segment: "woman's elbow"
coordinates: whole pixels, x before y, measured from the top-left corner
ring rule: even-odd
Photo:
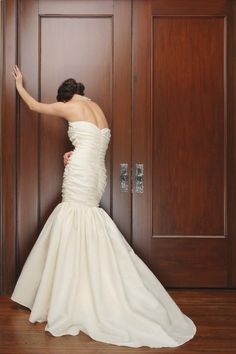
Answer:
[[[31,111],[38,112],[39,108],[38,104],[34,102],[30,102],[28,105],[28,106]]]

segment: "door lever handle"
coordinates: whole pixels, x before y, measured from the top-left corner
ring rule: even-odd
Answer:
[[[138,193],[143,193],[144,191],[144,165],[142,164],[136,164],[135,167],[135,192]]]
[[[120,188],[121,192],[128,192],[129,184],[129,179],[128,164],[126,163],[121,163],[120,166]]]
[[[138,193],[143,193],[144,191],[144,165],[142,164],[136,164],[135,167],[135,192]],[[128,192],[129,188],[129,174],[128,163],[121,163],[120,166],[120,191],[123,192]],[[132,194],[133,192],[133,187],[132,189]],[[131,171],[132,173],[132,169],[131,167]]]

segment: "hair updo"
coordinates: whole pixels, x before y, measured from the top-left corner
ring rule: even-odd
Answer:
[[[76,80],[72,78],[70,78],[66,80],[59,86],[57,95],[56,100],[62,102],[66,102],[70,100],[73,96],[75,94],[84,95],[85,86],[80,82],[76,82]]]

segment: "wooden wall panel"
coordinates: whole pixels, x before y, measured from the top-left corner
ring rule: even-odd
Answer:
[[[113,105],[112,114],[113,120],[112,125],[113,135],[112,158],[111,162],[112,180],[112,185],[110,190],[112,193],[112,211],[111,215],[117,225],[126,238],[128,242],[132,243],[132,203],[131,180],[132,152],[131,146],[132,142],[132,63],[132,1],[122,0],[124,1],[114,1],[114,14],[113,19],[114,23],[113,32],[114,37],[113,58]],[[120,163],[127,163],[129,167],[129,189],[127,193],[120,190]]]
[[[132,74],[133,84],[132,88],[133,96],[132,114],[133,118],[132,131],[132,173],[133,191],[135,187],[135,167],[136,163],[143,163],[144,167],[144,194],[133,193],[132,198],[132,243],[137,253],[150,268],[150,245],[151,223],[151,205],[152,199],[151,180],[147,178],[151,175],[151,158],[150,147],[151,125],[151,103],[150,99],[151,95],[151,54],[148,43],[151,41],[150,10],[150,2],[141,1],[133,2],[133,11],[132,64]]]
[[[3,223],[2,225],[3,217],[3,204],[2,206],[3,196],[2,183],[0,183],[0,289],[2,289],[3,285],[3,265],[4,267],[3,260]],[[3,4],[4,3],[0,2],[0,91],[2,94],[3,84]],[[1,142],[0,151],[0,155],[3,156],[2,141],[2,126],[0,126],[0,138]],[[0,95],[0,120],[2,123],[2,95]],[[3,171],[2,170],[2,164],[0,164],[0,181],[2,182],[1,180]]]
[[[188,17],[154,17],[153,32],[153,125],[152,133],[153,145],[153,232],[153,236],[179,235],[183,236],[225,236],[227,232],[226,227],[227,182],[226,178],[227,160],[227,113],[224,100],[225,90],[225,62],[225,35],[226,26],[224,17]]]
[[[112,84],[113,80],[112,61],[113,43],[112,34],[113,22],[111,16],[91,16],[87,15],[86,17],[80,16],[73,17],[41,16],[40,35],[40,59],[41,87],[40,97],[43,102],[51,102],[55,101],[57,89],[62,81],[68,78],[72,77],[85,84],[85,95],[91,98],[105,108],[104,112],[108,120],[109,127],[112,123],[111,119],[112,105]],[[43,197],[40,200],[40,221],[43,226],[46,217],[53,204],[56,205],[61,197],[57,192],[61,189],[63,170],[63,153],[73,149],[73,145],[68,143],[67,130],[67,122],[62,119],[54,119],[51,117],[46,116],[40,118],[40,166],[39,170],[40,178],[40,193]],[[105,208],[109,209],[109,188],[106,189],[101,202]],[[106,166],[108,166],[110,155],[109,150],[106,159]],[[54,178],[50,180],[50,176],[54,176]]]
[[[1,147],[2,157],[1,161],[2,169],[2,198],[1,202],[2,210],[2,216],[1,220],[2,224],[1,230],[2,234],[2,292],[7,292],[14,286],[16,271],[16,251],[15,247],[16,237],[16,209],[17,187],[16,177],[17,163],[16,107],[15,103],[16,99],[15,81],[11,79],[11,70],[16,60],[16,53],[17,13],[17,0],[9,0],[3,4],[4,36],[3,40],[4,56],[3,79],[2,114],[1,129],[2,133],[1,138]]]
[[[17,224],[16,247],[17,264],[16,265],[16,275],[17,278],[25,260],[37,238],[39,230],[38,214],[39,210],[39,187],[38,183],[39,169],[39,157],[38,150],[39,144],[38,127],[39,125],[38,114],[30,110],[17,94],[18,105],[17,114],[17,142],[18,146],[17,169],[17,185],[18,189],[17,196]],[[38,18],[37,13],[38,9],[38,5],[37,1],[31,2],[29,7],[26,1],[20,1],[18,11],[18,57],[17,62],[22,71],[25,88],[34,98],[38,99],[39,95],[38,86],[38,67],[39,63],[38,50],[38,42],[34,39],[38,37],[38,26],[34,25],[38,23]]]
[[[235,186],[236,176],[236,99],[235,101],[236,93],[236,59],[235,61],[236,53],[236,1],[231,1],[228,7],[228,46],[227,69],[227,75],[230,79],[227,83],[227,90],[228,102],[227,100],[229,118],[228,131],[229,148],[228,153],[229,164],[228,165],[228,205],[228,233],[229,237],[228,252],[229,259],[228,263],[229,269],[229,273],[228,277],[230,286],[236,288],[236,216],[236,190]]]
[[[133,118],[132,141],[133,167],[137,163],[144,163],[144,194],[133,193],[133,243],[143,255],[149,266],[166,287],[235,287],[234,274],[234,262],[236,232],[233,212],[236,208],[233,179],[235,168],[234,150],[235,131],[231,129],[235,123],[234,97],[235,93],[234,60],[236,49],[234,38],[235,26],[235,1],[206,1],[142,0],[133,2]]]

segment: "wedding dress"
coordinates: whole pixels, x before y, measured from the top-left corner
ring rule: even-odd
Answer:
[[[148,346],[152,348],[171,347],[179,346],[191,339],[196,334],[196,327],[191,319],[182,312],[152,272],[133,250],[112,219],[99,204],[101,198],[105,189],[107,177],[105,163],[105,157],[112,131],[108,128],[99,129],[94,123],[86,121],[69,121],[68,135],[75,148],[64,170],[62,189],[62,200],[50,214],[25,263],[11,296],[12,300],[31,309],[29,322],[47,322],[45,329],[54,336],[78,335],[81,330],[95,340],[116,345],[134,347]]]

